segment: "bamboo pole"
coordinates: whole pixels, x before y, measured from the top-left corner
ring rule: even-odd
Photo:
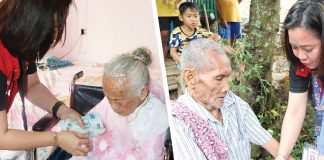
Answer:
[[[206,24],[207,30],[209,33],[210,31],[210,29],[209,22],[206,10],[206,7],[204,3],[203,6],[203,10]]]

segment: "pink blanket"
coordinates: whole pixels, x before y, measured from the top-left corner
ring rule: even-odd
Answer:
[[[93,64],[82,64],[51,71],[38,71],[38,74],[42,83],[50,89],[55,96],[69,104],[69,94],[70,96],[69,88],[73,75],[81,70],[84,71],[84,77],[77,82],[88,85],[92,85],[101,86],[101,78],[103,70],[103,65]],[[18,129],[23,129],[21,114],[21,101],[19,95],[17,94],[16,98],[8,114],[8,124],[9,128]],[[32,125],[47,113],[36,106],[32,105],[27,99],[26,102],[26,111],[29,131],[34,126]],[[150,69],[151,75],[151,82],[154,83],[150,86],[152,92],[156,95],[164,102],[165,102],[163,89],[162,84],[161,73],[156,70],[158,69]],[[17,158],[22,153],[18,151],[0,151],[0,159],[14,159],[13,157]],[[46,158],[50,152],[51,147],[39,148],[39,154],[40,160]],[[54,130],[58,130],[56,127]]]

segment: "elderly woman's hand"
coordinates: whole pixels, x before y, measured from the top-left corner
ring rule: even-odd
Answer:
[[[89,145],[90,147],[90,142],[89,137],[76,132],[68,131],[65,131],[58,133],[56,139],[56,144],[64,150],[71,154],[75,156],[86,156],[87,154],[90,150]]]
[[[78,121],[78,124],[79,122],[81,128],[84,128],[84,123],[82,119],[82,117],[78,112],[71,108],[66,106],[64,103],[59,109],[57,113],[57,116],[61,119],[69,119],[73,120]]]

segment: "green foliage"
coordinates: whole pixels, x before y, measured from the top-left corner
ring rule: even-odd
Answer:
[[[239,77],[233,78],[230,82],[231,90],[243,99],[249,103],[257,115],[262,126],[272,133],[273,137],[279,141],[281,128],[286,109],[287,109],[288,95],[287,87],[289,84],[287,83],[288,79],[282,81],[279,89],[275,89],[267,79],[263,76],[265,71],[266,62],[257,60],[255,56],[249,51],[253,46],[252,42],[247,39],[243,39],[239,41],[238,40],[235,46],[233,46],[235,53],[231,56],[232,62],[232,66],[233,70],[239,71],[240,64],[245,64],[245,71],[240,73]],[[294,148],[292,152],[292,156],[297,157],[301,157],[302,149],[304,143],[309,141],[309,143],[314,141],[313,130],[313,126],[315,118],[315,113],[313,108],[309,104],[307,111],[305,121],[300,135]],[[259,159],[272,159],[263,149],[261,154],[255,154],[261,156],[253,157]]]
[[[307,108],[307,112],[305,117],[303,126],[301,132],[301,133],[298,138],[296,143],[295,148],[292,152],[292,155],[296,155],[296,157],[301,157],[302,153],[303,144],[306,142],[310,143],[314,142],[315,138],[314,136],[314,132],[315,116],[316,116],[314,107],[310,104],[312,103],[308,103]],[[300,156],[297,156],[298,155]]]

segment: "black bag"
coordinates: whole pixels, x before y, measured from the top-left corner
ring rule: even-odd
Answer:
[[[81,114],[84,115],[86,114],[96,105],[103,99],[105,95],[104,95],[102,87],[85,85],[75,84],[76,80],[82,77],[83,75],[83,71],[81,71],[74,75],[70,88],[71,95],[70,96],[70,106]],[[45,116],[37,122],[33,127],[34,132],[35,131],[44,131],[49,129],[55,125],[58,121],[59,120],[50,116]],[[68,153],[59,147],[57,147],[54,151],[47,159],[48,160],[66,160],[72,157],[72,155]]]

